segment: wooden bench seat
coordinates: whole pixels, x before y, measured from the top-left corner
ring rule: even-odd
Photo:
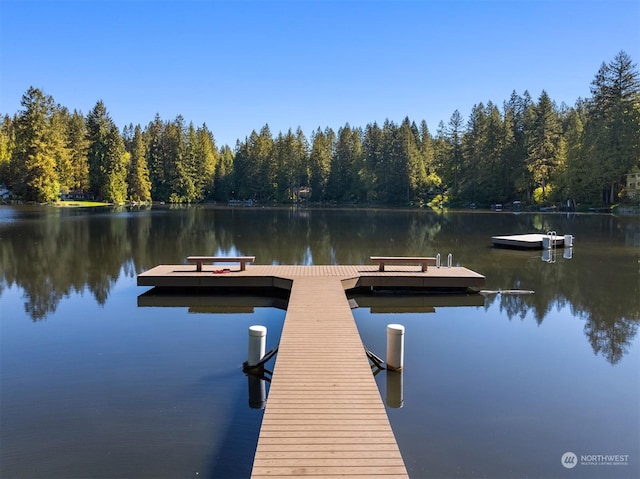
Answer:
[[[376,256],[371,256],[369,260],[379,263],[379,271],[384,272],[386,263],[403,264],[416,264],[420,265],[423,272],[427,270],[428,265],[435,266],[436,264],[436,257],[398,257]]]
[[[245,271],[246,267],[246,263],[251,263],[255,261],[255,256],[222,257],[214,256],[187,256],[187,262],[191,264],[196,264],[196,269],[198,272],[202,271],[202,265],[206,263],[208,264],[215,263],[229,262],[230,263],[240,263],[240,271]]]

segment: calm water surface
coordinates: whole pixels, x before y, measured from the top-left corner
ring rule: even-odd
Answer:
[[[0,478],[165,477],[247,478],[250,472],[262,415],[240,366],[246,358],[247,328],[254,323],[268,326],[267,349],[277,345],[285,314],[286,299],[265,291],[241,297],[206,297],[187,294],[158,295],[136,286],[136,274],[161,263],[182,263],[191,254],[252,254],[260,264],[368,264],[370,255],[453,255],[453,261],[487,276],[487,290],[532,289],[533,295],[488,294],[484,297],[413,297],[353,295],[354,316],[366,347],[384,357],[386,324],[401,323],[406,329],[404,373],[377,372],[376,379],[411,477],[640,477],[640,218],[603,215],[530,214],[407,211],[201,208],[132,210],[84,210],[0,207]],[[576,236],[574,248],[543,257],[542,253],[491,249],[490,236],[553,230]],[[563,468],[560,458],[569,451],[578,457],[574,469]],[[619,455],[618,464],[596,456]]]

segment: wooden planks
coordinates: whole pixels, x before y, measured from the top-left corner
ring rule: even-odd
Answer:
[[[461,289],[485,286],[485,276],[463,267],[430,268],[426,271],[416,271],[416,266],[395,266],[392,271],[380,272],[378,265],[252,265],[244,271],[232,271],[219,274],[215,266],[202,266],[202,272],[185,265],[160,265],[137,276],[138,286],[185,287],[276,287],[290,290],[290,297],[253,465],[252,478],[313,476],[320,477],[364,477],[407,478],[408,475],[346,297],[345,290],[358,287],[373,288],[444,288]]]
[[[417,271],[415,266],[395,266],[392,271],[380,272],[377,265],[248,265],[246,271],[231,271],[221,275],[217,266],[203,265],[201,272],[194,271],[189,265],[160,265],[137,275],[137,286],[184,287],[276,287],[286,289],[291,289],[292,278],[309,277],[339,277],[345,288],[366,287],[452,288],[459,289],[485,287],[485,276],[463,267],[453,267],[429,268],[426,272]]]
[[[408,477],[407,473],[376,384],[340,280],[334,276],[323,277],[304,276],[294,278],[292,289],[253,466],[252,478],[272,477],[319,476]]]

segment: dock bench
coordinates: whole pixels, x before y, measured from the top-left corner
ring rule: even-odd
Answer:
[[[189,256],[186,261],[191,264],[196,264],[196,270],[201,273],[202,269],[202,265],[206,263],[208,264],[215,263],[227,262],[232,263],[240,263],[240,271],[245,271],[246,267],[246,263],[251,263],[255,261],[255,256],[222,257],[212,256]]]
[[[385,272],[385,263],[404,264],[419,264],[423,272],[427,270],[428,265],[435,266],[436,264],[436,257],[399,257],[377,256],[371,256],[369,260],[379,263],[379,272]]]

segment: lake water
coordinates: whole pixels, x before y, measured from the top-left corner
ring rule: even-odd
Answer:
[[[263,411],[249,397],[249,380],[241,370],[247,351],[247,328],[254,323],[268,326],[267,350],[277,344],[285,315],[286,299],[268,290],[231,298],[189,294],[157,296],[136,285],[136,274],[159,264],[182,263],[192,254],[254,254],[258,264],[370,264],[369,255],[441,255],[487,276],[487,290],[504,291],[465,301],[459,297],[378,295],[374,297],[354,295],[354,316],[366,347],[384,357],[386,324],[399,323],[406,327],[404,373],[378,372],[375,377],[411,477],[639,477],[640,465],[640,219],[636,216],[470,212],[435,213],[426,211],[234,208],[73,209],[1,206],[0,215],[0,478],[166,477],[241,478],[249,477]],[[554,230],[575,236],[575,248],[551,252],[492,249],[490,236]],[[513,289],[535,291],[529,295],[504,294]],[[565,453],[574,453],[564,465],[561,460]]]

